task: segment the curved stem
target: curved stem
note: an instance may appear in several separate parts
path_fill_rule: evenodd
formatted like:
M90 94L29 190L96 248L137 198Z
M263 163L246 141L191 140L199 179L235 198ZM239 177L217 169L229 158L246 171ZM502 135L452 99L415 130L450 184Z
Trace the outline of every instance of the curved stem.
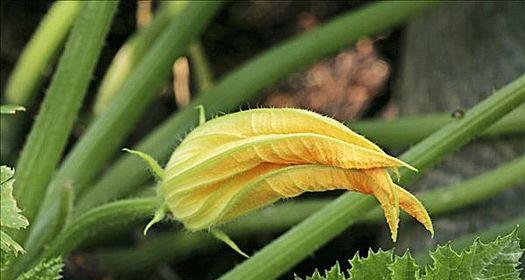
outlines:
M51 242L41 258L44 259L59 255L67 255L74 249L84 241L90 237L97 236L104 232L109 232L113 229L144 221L148 217L152 215L159 206L159 201L155 198L147 198L143 199L134 199L124 200L104 205L87 212L74 221Z

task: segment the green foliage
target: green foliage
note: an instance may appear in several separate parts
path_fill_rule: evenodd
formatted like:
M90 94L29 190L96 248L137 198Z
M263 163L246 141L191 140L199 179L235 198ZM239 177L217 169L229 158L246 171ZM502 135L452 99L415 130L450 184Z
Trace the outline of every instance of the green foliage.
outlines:
M352 268L348 272L350 276L350 279L358 280L375 279L388 279L390 273L389 266L393 261L392 257L393 253L392 251L383 251L380 249L375 253L370 249L366 258L360 257L359 253L355 254L353 258L350 261Z
M523 252L519 245L519 240L516 230L509 235L497 238L494 242L484 244L477 238L471 247L458 254L448 245L438 247L435 251L430 254L433 261L432 265L426 268L426 273L422 279L427 280L452 279L519 279L519 270L515 269L519 265L519 260Z
M13 195L14 169L4 166L0 166L0 184L1 192L0 203L1 209L0 213L1 221L0 231L1 237L1 250L3 251L2 258L2 265L7 263L9 255L17 256L19 252L24 252L24 249L5 232L6 228L17 229L25 228L30 224L24 216L20 214L21 211L18 207L15 199Z
M47 260L41 262L33 268L17 277L16 280L51 280L62 279L61 273L64 265L61 257L58 257Z
M460 253L455 252L450 245L440 246L434 251L429 253L434 262L425 268L424 274L420 276L420 268L408 251L402 256L393 256L393 250L373 252L369 250L368 257L364 258L360 257L358 253L349 261L352 267L348 271L348 278L341 271L338 263L329 271L325 271L325 275L321 276L317 270L309 277L304 278L308 280L344 280L373 279L396 280L441 280L445 279L454 280L487 279L495 279L518 280L520 271L517 267L524 250L520 248L520 241L516 230L504 237L498 237L495 241L485 244L476 239L472 245ZM295 280L302 280L296 276Z
M394 256L394 262L388 266L390 271L390 275L392 280L403 280L420 279L419 274L420 270L414 259L411 255L409 251L407 250L404 255L400 257L398 256Z

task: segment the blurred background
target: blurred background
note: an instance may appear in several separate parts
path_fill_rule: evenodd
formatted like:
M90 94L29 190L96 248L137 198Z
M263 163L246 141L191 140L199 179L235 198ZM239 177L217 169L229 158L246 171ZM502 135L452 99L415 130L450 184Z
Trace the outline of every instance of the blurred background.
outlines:
M241 108L268 107L296 107L310 109L345 122L367 118L393 119L400 116L459 112L474 105L492 92L525 72L525 8L523 1L444 3L415 18L407 25L372 38L362 38L355 44L288 76L277 84L262 91L258 98ZM293 36L307 31L340 14L367 5L366 1L243 1L226 4L201 37L202 46L216 80L249 59ZM409 248L418 252L462 235L473 232L524 213L525 185L504 192L488 201L465 210L435 219L436 238L432 239L417 225L409 221L402 224L397 246L400 251ZM525 153L524 137L512 137L488 142L475 142L450 157L411 186L414 191L452 184L480 174ZM1 87L2 91L18 57L53 1L1 1ZM138 26L148 21L148 12L155 9L159 3L139 4L134 1L121 1L93 78L84 107L69 143L74 143L85 129L98 85L113 57L128 37L135 32ZM366 252L368 248L392 247L385 224L361 225L350 228L293 269L293 273L303 276L312 272L314 267L327 268L337 261L346 268L348 259L357 251ZM225 246L215 247L162 263L127 278L146 279L176 279L166 275L176 274L182 279L214 279L244 259ZM165 82L166 86L135 129L125 146L132 146L170 114L186 104L197 93L194 78L186 63L182 62L176 71L178 77L188 77ZM111 268L105 267L91 253L93 248L88 246L68 259L65 274L65 279L113 279ZM243 250L252 253L277 237L282 231L256 233L236 241ZM108 235L107 246L128 246L142 242L144 238L138 229L131 234ZM27 134L38 108L36 104L27 108L28 117L21 125L21 133ZM57 63L53 63L46 71L46 78L34 103L39 104ZM13 166L18 154L6 152L6 140L2 139L2 162ZM305 195L301 199L312 197L336 197L339 192ZM9 151L19 151L24 142L9 143ZM172 229L174 225L163 225L153 231L160 232ZM389 153L398 154L404 150L390 149ZM293 279L292 271L281 279Z

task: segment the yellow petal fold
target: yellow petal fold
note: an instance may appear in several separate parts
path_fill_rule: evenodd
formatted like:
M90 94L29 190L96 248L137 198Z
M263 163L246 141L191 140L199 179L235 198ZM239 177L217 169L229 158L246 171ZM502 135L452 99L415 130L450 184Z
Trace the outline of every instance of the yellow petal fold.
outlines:
M395 239L397 231L398 213L392 202L388 187L380 185L389 182L380 171L372 172L317 165L307 165L283 166L266 164L227 180L215 184L217 191L209 192L207 196L200 196L200 204L185 203L192 199L188 196L182 198L183 203L176 204L171 201L167 205L177 205L171 210L175 218L183 222L187 228L194 231L208 228L218 224L223 223L283 198L295 197L305 192L317 192L340 189L375 195L384 211L392 232L392 238ZM400 207L423 224L432 232L431 221L425 209L418 200L402 188L394 184L396 193L399 197ZM181 210L186 213L181 216Z
M373 150L367 149L327 136L309 133L295 133L293 134L256 136L243 140L233 142L223 145L202 153L185 162L166 168L164 182L162 187L168 196L178 192L218 181L253 168L262 163L268 163L292 165L305 164L316 164L339 167L347 169L361 169L386 168L403 166L411 167L405 163L395 158Z
M397 236L400 208L423 224L429 231L433 232L431 219L425 209L416 198L393 182L387 170L404 167L415 170L412 166L383 152L378 146L335 120L309 111L296 109L255 109L218 117L203 124L189 133L172 155L164 170L159 192L165 211L192 231L209 229L281 199L294 197L306 192L318 192L339 189L358 192L376 197L382 208L394 241Z
M274 109L266 108L259 108L235 113L215 118L196 128L190 133L187 136L171 157L167 165L169 167L200 153L227 143L244 139L251 137L272 134L312 133L332 137L365 148L380 152L384 152L378 146L364 137L354 132L341 123L333 119L306 110L289 108Z

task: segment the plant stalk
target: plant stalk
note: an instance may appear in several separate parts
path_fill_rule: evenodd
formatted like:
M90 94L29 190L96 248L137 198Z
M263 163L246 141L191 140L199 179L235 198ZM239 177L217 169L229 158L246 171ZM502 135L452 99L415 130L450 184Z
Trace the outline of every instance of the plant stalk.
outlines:
M17 200L31 224L35 223L35 217L49 182L64 150L68 138L85 95L112 19L117 7L118 2L109 2L99 3L87 2L82 4L82 11L74 25L57 69L23 149L17 167L17 176L14 190ZM23 240L23 236L19 236L18 240Z
M374 142L384 147L392 149L397 149L410 147L444 126L454 121L450 113L444 113L442 114L435 114L415 116L402 117L391 120L360 120L353 122L347 122L346 124L355 131L363 135ZM525 106L516 109L487 129L480 136L485 139L504 136L517 136L525 135Z
M51 83L21 154L17 167L17 176L14 189L17 200L29 221L32 229L34 229L36 222L35 218L48 184L52 176L64 150L86 92L112 20L118 5L117 1L107 2L82 2L81 11L74 25L66 44L64 52L59 62L57 70L52 79ZM23 243L25 239L26 231L18 231L15 238ZM62 198L53 197L53 203ZM63 188L65 184L61 184L57 188ZM15 261L23 260L24 256Z

